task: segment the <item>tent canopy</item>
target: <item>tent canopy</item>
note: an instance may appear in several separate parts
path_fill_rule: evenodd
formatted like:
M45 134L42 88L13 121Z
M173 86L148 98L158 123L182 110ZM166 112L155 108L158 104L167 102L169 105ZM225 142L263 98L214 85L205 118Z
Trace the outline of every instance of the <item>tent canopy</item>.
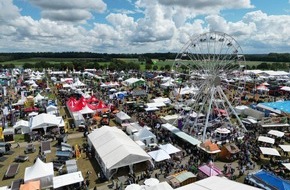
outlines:
M90 106L86 105L83 109L79 111L81 114L93 114L95 111L88 107Z
M151 160L147 153L140 147L128 136L121 130L116 127L103 126L102 128L96 129L88 135L88 139L89 143L93 146L98 154L106 169L110 170L146 161Z
M290 152L290 145L279 145L282 150L286 152Z
M77 171L79 172L69 173L67 174L54 177L53 178L53 188L55 189L61 187L62 187L76 183L82 182L84 179L82 175L81 171Z
M29 122L24 120L21 120L17 121L15 125L13 127L14 129L18 129L24 127L29 127Z
M160 149L158 150L157 150L149 152L147 153L157 162L158 162L169 159L171 158L169 154L167 154L164 150Z
M53 162L47 163L42 162L38 157L37 159L33 166L29 167L25 168L24 181L26 183L30 181L40 180L41 186L41 188L44 188L52 186L52 182L54 174L53 166Z
M35 129L44 128L46 130L47 127L55 126L59 126L61 123L59 119L54 115L43 113L31 118L30 122L30 126L31 130Z
M167 144L158 146L168 154L172 154L182 151L171 144L169 143Z
M263 155L267 155L280 156L280 153L274 148L263 147L259 147Z
M124 120L128 120L132 118L124 112L122 111L121 111L117 113L116 116L118 118L123 121Z
M268 137L263 136L259 136L258 139L258 141L267 143L274 144L275 143L275 139Z
M277 137L283 137L285 133L277 130L270 130L268 133L268 134L273 135Z
M155 139L156 137L152 132L145 128L142 128L139 132L135 133L134 134L134 139L136 138L137 140L141 140L153 138Z

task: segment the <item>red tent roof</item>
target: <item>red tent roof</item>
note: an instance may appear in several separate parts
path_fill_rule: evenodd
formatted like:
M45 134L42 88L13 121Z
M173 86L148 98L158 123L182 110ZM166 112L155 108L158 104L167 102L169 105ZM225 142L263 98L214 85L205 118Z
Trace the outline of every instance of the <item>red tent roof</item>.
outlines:
M29 112L38 111L39 109L35 107L28 107L30 108L26 108L25 107L24 112Z
M85 107L87 103L85 99L83 98L79 99L81 100L76 100L75 98L71 98L69 99L67 104L70 110L74 112L79 111L83 109L83 107Z
M92 97L88 99L87 102L92 103L94 102L95 103L100 101L94 96L90 96Z
M104 109L108 109L109 108L103 101L99 101L99 103L96 107L97 110Z

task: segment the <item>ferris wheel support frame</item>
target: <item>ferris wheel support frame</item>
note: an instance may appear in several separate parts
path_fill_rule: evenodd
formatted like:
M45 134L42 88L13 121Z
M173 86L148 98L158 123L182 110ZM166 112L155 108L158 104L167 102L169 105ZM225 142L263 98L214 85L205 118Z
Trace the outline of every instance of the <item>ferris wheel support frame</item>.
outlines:
M209 104L207 113L206 118L205 124L203 132L202 141L203 143L205 140L206 134L206 130L208 126L208 122L211 111L212 101L213 103L214 96L215 92L214 94L215 89L213 88L211 88L211 98Z
M245 132L247 132L247 129L246 128L239 117L235 110L232 106L228 99L224 93L221 87L219 86L217 86L217 88L222 95L225 100L227 103L230 109L238 121L240 125L241 125Z
M242 122L239 117L235 110L232 106L231 104L224 93L219 84L216 88L211 88L211 96L210 100L206 117L205 125L203 131L202 142L204 142L206 137L206 131L208 127L209 119L209 117L211 113L211 109L214 98L215 93L216 91L220 94L221 94L224 99L228 105L229 108L232 113L236 118L238 122L246 133L247 131L247 130Z

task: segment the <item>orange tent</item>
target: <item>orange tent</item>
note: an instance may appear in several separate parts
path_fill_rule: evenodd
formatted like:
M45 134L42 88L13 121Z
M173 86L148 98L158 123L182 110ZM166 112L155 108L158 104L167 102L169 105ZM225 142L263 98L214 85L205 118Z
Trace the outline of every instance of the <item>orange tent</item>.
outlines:
M20 189L21 190L38 190L42 189L40 187L40 182L39 180L37 181L31 181L25 184L21 184Z
M216 151L220 151L220 150L217 144L213 143L209 140L207 140L199 146L203 147L206 151L212 152Z

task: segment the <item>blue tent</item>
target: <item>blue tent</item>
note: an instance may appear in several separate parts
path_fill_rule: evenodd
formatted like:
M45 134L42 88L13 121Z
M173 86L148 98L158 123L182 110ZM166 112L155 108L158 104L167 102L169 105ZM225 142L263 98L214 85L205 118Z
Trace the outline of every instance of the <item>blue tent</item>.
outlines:
M249 174L246 179L247 180L248 180L250 184L254 184L255 186L268 190L289 190L290 188L290 181L284 179L268 171L262 169L254 173Z

